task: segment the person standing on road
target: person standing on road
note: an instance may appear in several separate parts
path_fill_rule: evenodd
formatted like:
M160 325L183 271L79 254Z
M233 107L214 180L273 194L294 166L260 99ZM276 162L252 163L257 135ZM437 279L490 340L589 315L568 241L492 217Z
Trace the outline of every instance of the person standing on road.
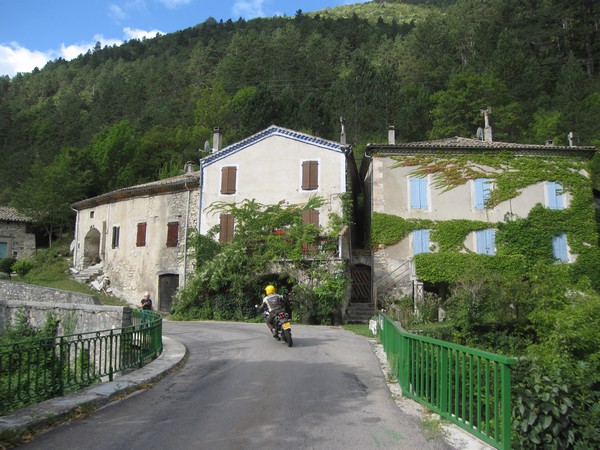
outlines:
M142 310L152 310L152 301L150 297L150 293L146 291L143 298L140 303L140 306Z

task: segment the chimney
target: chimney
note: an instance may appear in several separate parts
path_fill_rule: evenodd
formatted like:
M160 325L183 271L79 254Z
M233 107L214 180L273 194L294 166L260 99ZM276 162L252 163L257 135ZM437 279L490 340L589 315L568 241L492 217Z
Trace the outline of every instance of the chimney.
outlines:
M488 109L482 110L481 109L481 113L484 117L484 121L485 125L483 135L484 135L484 139L483 140L487 142L492 142L492 128L489 123L489 116L492 112L491 107L486 108Z
M194 165L193 163L188 161L185 165L184 168L184 173L192 173L194 170Z
M340 143L344 145L347 143L346 140L346 134L344 124L344 120L342 116L340 116L341 131L340 134Z
M571 147L573 146L574 138L574 134L572 131L568 133L568 137L569 147Z
M395 127L393 126L389 126L388 129L388 144L393 145L395 145Z
M217 152L221 149L222 141L222 132L220 128L219 127L215 127L213 131L213 152Z

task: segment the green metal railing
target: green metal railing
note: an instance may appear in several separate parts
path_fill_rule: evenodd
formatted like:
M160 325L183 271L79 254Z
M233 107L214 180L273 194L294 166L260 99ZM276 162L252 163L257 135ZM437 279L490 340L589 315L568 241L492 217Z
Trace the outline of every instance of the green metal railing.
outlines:
M511 449L511 365L517 363L516 359L493 354L409 333L403 329L386 315L378 312L378 332L393 373L397 378L402 391L402 395L415 400L482 440L498 449Z
M132 325L124 328L61 336L44 339L36 339L0 345L0 415L24 406L64 394L101 381L112 381L115 374L128 369L140 367L145 363L157 357L162 351L162 318L160 314L150 311L132 310Z

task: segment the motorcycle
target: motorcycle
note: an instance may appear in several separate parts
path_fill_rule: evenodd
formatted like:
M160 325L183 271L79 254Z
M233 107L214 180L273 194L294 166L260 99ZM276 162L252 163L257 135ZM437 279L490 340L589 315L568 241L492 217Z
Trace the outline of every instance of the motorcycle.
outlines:
M274 328L275 333L274 334L275 339L279 340L283 340L289 347L293 347L293 340L291 330L291 319L288 313L284 311L280 311L279 313L275 315L273 322ZM270 314L269 313L265 310L264 315L265 322Z

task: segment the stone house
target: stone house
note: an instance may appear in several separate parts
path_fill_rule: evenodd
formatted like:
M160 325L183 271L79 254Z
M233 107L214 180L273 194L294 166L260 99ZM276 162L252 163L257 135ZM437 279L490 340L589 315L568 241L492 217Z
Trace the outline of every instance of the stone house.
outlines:
M189 163L183 175L121 189L75 203L71 206L77 211L73 257L74 270L82 273L87 270L89 274L103 274L110 290L116 295L137 306L145 291L149 291L154 301L153 308L162 311L169 311L173 296L178 287L185 284L186 276L192 268L187 249L188 229L196 228L198 220L199 174Z
M118 190L72 204L77 213L73 261L74 271L81 272L99 265L114 294L136 305L146 290L152 293L155 309L169 311L174 293L178 287L185 285L187 275L194 269L187 247L188 230L196 230L203 234L215 226L220 227L219 239L223 242L231 239L235 230L235 218L211 213L210 206L215 202L240 202L246 199L253 199L262 204L305 204L313 194L325 198L327 202L320 210L310 211L303 219L327 227L330 213L342 214L342 195L347 192L349 176L347 167L351 147L276 126L272 126L237 143L221 148L222 135L219 129L214 129L212 153L200 160L200 171L187 171L184 175ZM349 237L350 231L339 237L339 258L348 258L350 250Z
M462 229L463 235L459 236L450 251L466 254L481 254L496 258L510 256L510 246L497 247L496 236L498 224L530 217L535 207L537 216L544 217L544 211L583 211L585 223L569 225L540 240L540 246L552 254L556 262L574 263L580 249L595 247L596 241L593 217L593 200L591 184L585 168L595 151L595 147L554 146L551 142L544 145L527 145L492 141L490 129L484 139L471 139L459 137L430 141L396 144L393 127L389 127L388 144L368 144L360 175L364 179L367 233L375 239L372 248L373 297L376 301L384 293L396 288L418 300L423 292L423 282L418 278L415 255L449 250L450 244L435 241L444 233L434 234L431 228L441 229L440 224L449 224ZM586 227L587 242L576 242L575 235L579 238L579 231L573 232L577 226ZM405 228L392 237L390 222L395 221ZM585 199L574 202L573 194L580 191ZM385 226L389 235L379 238L378 234Z
M11 257L17 259L28 258L34 255L36 250L36 242L35 235L31 229L32 222L31 219L17 212L15 208L4 206L0 206L0 258L4 258Z

